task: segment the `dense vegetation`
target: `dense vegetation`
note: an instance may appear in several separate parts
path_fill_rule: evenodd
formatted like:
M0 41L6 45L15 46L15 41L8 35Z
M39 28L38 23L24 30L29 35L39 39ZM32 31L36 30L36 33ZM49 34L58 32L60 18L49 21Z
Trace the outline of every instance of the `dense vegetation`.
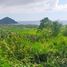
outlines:
M52 21L47 18L43 18L45 19L41 20L41 22L40 26L26 25L27 26L21 25L0 25L0 67L67 67L67 25L63 25L61 24L57 21Z

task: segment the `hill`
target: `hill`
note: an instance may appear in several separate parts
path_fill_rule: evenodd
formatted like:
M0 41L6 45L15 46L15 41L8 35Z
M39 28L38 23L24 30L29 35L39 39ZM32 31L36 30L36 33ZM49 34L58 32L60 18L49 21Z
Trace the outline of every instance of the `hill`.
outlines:
M0 24L14 24L19 23L14 20L8 17L6 17L0 20Z

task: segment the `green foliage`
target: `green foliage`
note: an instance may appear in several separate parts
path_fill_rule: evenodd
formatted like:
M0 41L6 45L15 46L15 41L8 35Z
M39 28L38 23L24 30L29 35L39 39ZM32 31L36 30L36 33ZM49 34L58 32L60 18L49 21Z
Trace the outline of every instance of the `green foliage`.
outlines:
M52 36L57 36L59 34L62 24L61 25L58 21L54 21L52 27Z
M66 36L67 36L67 25L66 25L61 29L63 29L62 32L63 35Z
M12 26L14 25L1 25L0 28L0 67L67 67L67 38L66 33L67 33L66 31L67 27L63 25L62 25L56 21L53 21L53 23L50 19L49 22L47 22L48 18L45 19L47 20L43 20L40 22L43 22L45 24L46 22L46 25L42 26L43 24L41 23L41 27L40 25L39 28L34 26L32 27L20 25Z
M45 32L48 35L48 38L50 36L52 37L52 36L57 36L59 33L62 26L62 24L59 23L58 21L52 21L47 18L44 18L43 20L41 20L41 23L39 27L39 31L44 32L42 35L44 35ZM47 30L45 31L45 30ZM46 32L47 31L47 32Z

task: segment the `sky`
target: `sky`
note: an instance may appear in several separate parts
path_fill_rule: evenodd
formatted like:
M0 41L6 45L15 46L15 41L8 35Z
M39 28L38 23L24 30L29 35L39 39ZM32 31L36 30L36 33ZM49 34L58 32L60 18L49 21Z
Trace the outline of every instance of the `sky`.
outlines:
M18 21L24 21L35 20L33 21L37 20L40 20L44 18L44 17L48 17L53 20L67 20L67 0L0 0L0 19L4 17L9 17L14 19Z

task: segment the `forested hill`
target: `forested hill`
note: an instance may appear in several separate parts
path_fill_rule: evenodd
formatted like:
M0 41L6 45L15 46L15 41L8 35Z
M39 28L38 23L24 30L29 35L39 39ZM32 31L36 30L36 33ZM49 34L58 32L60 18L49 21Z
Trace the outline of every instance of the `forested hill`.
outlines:
M14 20L8 17L6 17L0 20L0 24L14 24L19 23Z

